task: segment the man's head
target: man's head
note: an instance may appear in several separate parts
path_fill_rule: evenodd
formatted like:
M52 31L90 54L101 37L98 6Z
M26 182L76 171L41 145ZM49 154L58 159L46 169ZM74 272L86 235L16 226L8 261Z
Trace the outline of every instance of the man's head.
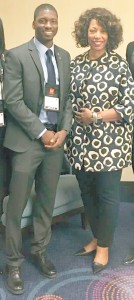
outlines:
M43 44L47 47L51 47L53 43L53 39L57 32L58 28L58 14L56 9L50 4L49 4L45 3L47 4L42 4L35 9L34 15L33 28L35 31L35 37Z

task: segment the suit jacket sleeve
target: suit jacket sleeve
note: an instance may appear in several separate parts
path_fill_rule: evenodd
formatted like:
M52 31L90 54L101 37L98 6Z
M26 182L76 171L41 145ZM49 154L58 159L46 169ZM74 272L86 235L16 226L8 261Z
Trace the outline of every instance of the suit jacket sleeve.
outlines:
M23 67L21 63L19 58L14 51L10 50L11 51L8 51L6 55L6 59L4 69L4 95L6 103L7 110L8 110L10 114L19 125L27 134L31 139L35 139L44 129L44 126L39 119L38 115L35 113L30 109L25 101L24 96L24 92L23 71ZM34 90L34 85L33 88Z
M134 42L132 42L127 45L126 54L126 59L128 62L130 70L132 74L134 80Z
M60 92L60 109L58 121L58 125L59 130L63 129L67 131L68 132L70 131L72 120L72 103L70 97L70 78L71 80L70 73L70 55L67 51L56 46L55 45L55 50L58 68L59 72Z

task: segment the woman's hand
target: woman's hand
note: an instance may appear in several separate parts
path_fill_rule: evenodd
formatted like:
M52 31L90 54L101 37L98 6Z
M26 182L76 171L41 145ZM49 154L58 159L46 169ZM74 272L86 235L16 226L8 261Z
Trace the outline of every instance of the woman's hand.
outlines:
M92 123L92 113L90 109L86 108L81 108L80 111L75 113L76 117L76 121L79 123L84 124L82 125L87 125Z

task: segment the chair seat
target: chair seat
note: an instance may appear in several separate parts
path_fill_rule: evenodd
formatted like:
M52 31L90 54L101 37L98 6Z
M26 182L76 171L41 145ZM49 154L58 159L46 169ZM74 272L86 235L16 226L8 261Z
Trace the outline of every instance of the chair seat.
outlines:
M76 209L84 207L83 206L80 191L75 175L69 174L65 174L67 175L60 175L59 182L57 188L55 203L53 214L53 217L58 216ZM30 197L26 206L23 213L21 223L21 228L25 227L31 224L32 224L32 202L36 200L36 196L35 191L33 186ZM7 224L6 223L6 212L9 196L6 196L3 201L3 213L1 219L3 225Z

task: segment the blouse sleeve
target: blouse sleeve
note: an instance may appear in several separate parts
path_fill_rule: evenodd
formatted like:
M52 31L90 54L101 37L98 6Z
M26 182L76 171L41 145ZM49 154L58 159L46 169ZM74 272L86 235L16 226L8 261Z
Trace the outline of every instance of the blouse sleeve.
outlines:
M123 121L127 123L132 123L134 118L134 81L132 77L131 73L128 66L128 63L124 61L120 67L120 75L121 73L119 87L118 102L119 103L115 104L114 108L120 115Z

